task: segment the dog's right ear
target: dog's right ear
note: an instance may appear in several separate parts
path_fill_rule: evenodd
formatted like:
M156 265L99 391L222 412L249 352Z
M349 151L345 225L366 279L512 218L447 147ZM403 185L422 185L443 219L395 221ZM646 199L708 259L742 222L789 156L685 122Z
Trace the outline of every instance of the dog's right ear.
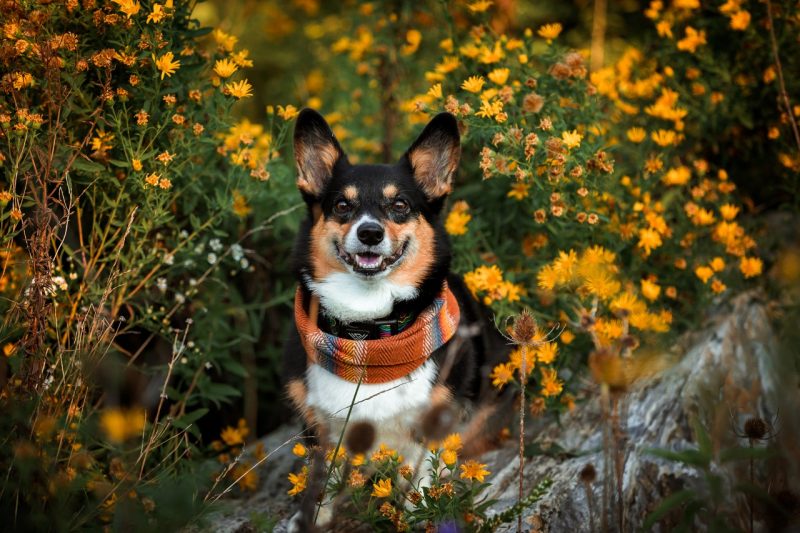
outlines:
M346 158L330 127L323 117L315 110L306 107L299 114L296 121L294 135L294 150L298 173L297 178L297 185L302 193L315 197L319 197L332 176L333 169L340 160Z

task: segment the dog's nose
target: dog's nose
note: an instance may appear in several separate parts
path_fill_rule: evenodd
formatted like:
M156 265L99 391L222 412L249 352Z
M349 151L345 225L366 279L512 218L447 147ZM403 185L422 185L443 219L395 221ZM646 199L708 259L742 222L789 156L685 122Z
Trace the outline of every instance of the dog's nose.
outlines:
M370 246L378 244L383 240L384 234L384 230L382 226L373 222L365 222L357 229L357 238L364 244Z

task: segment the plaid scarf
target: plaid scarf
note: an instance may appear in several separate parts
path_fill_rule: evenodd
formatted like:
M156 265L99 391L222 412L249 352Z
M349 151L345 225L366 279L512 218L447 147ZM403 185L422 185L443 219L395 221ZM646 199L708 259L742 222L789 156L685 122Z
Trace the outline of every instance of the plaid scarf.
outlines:
M457 300L445 282L442 290L430 306L423 311L412 324L398 334L376 340L353 340L332 335L321 330L306 311L300 288L298 288L295 299L295 317L296 325L307 354L309 362L318 364L330 372L350 382L358 382L363 373L362 383L386 383L406 376L424 364L432 353L447 342L454 336L459 324L460 312Z

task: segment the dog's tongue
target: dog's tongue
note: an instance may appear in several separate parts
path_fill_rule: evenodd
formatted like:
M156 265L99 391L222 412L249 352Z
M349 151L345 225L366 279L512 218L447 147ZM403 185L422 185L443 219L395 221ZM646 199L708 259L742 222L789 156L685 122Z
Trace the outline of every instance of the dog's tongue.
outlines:
M359 267L367 269L376 268L380 266L381 262L381 256L377 254L367 253L361 254L356 254L356 260Z

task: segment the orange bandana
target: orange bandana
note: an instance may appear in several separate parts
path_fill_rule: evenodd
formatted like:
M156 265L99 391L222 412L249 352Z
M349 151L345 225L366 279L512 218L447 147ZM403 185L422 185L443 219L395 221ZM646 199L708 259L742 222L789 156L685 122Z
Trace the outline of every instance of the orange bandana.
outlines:
M363 373L362 383L386 383L406 376L424 364L432 353L447 342L454 336L459 324L460 312L457 300L445 282L442 290L431 305L422 312L412 324L398 334L386 338L371 340L353 340L332 335L321 330L309 317L304 307L301 289L297 290L295 301L295 322L310 363L315 363L338 376L351 382L358 382Z

